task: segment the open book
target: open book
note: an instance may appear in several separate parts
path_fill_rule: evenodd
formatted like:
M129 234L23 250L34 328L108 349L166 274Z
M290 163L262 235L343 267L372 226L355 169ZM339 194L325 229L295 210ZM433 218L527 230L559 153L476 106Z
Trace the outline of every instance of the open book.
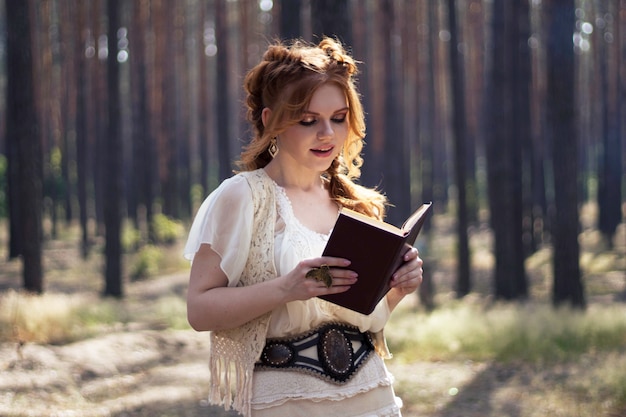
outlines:
M340 257L350 260L351 264L346 268L358 272L358 280L347 292L322 296L320 298L364 314L370 314L378 303L390 289L389 283L393 274L403 262L403 256L413 245L425 221L427 214L432 207L432 203L425 203L416 210L405 222L401 228L371 218L346 208L342 209L323 252L324 256Z

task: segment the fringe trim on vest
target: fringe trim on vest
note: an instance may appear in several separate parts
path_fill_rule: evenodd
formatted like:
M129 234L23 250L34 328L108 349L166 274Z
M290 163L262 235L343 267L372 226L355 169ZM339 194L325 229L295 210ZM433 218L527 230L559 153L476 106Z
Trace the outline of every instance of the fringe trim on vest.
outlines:
M211 357L209 362L210 374L210 383L209 400L210 404L223 405L226 411L233 409L245 416L251 416L252 379L253 370L247 368L245 364L225 358L219 358ZM234 381L231 381L234 372ZM236 386L232 386L233 382Z
M251 416L251 405L253 382L254 363L259 358L265 343L265 339L271 313L266 314L250 321L234 329L212 332L210 338L210 356L209 360L210 376L209 403L216 405L223 405L225 410L234 409L245 417ZM276 277L276 271L273 260L273 252L274 222L266 220L275 218L276 212L272 180L267 175L263 169L241 173L247 180L251 188L254 207L253 236L248 260L238 286L251 285Z

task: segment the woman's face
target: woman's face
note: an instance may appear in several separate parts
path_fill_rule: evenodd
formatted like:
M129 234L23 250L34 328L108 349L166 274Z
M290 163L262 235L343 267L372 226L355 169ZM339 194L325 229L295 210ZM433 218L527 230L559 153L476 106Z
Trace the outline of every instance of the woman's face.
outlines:
M300 121L286 129L278 138L279 153L275 156L283 162L292 164L296 167L322 172L328 169L334 159L339 155L348 136L349 128L348 114L349 110L347 100L342 89L335 84L324 84L315 91L308 107L303 114Z

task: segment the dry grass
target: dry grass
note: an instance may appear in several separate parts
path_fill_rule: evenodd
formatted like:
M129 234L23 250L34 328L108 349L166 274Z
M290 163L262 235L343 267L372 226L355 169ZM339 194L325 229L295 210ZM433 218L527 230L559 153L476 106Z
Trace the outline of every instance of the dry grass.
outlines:
M394 335L393 346L402 353L403 360L407 362L418 360L436 361L459 360L495 360L502 362L522 361L529 363L549 363L572 360L587 352L596 351L614 351L626 347L626 306L621 304L593 305L585 312L565 308L555 309L547 305L534 303L518 304L498 304L492 305L469 300L450 302L447 307L440 308L430 313L401 308L394 312L394 318L388 325L389 332Z
M564 309L556 310L544 305L490 305L476 299L450 302L447 306L428 313L403 304L387 327L389 345L395 356L389 365L398 379L396 389L413 415L450 416L523 416L527 417L554 416L611 416L626 408L626 305L593 306L585 313Z

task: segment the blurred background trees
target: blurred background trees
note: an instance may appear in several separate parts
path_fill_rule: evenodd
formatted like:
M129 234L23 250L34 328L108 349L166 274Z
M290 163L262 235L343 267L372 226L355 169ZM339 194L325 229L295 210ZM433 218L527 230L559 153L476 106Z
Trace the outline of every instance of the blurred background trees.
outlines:
M0 23L3 27L0 52L2 89L0 153L6 163L0 164L0 214L9 219L9 257L23 257L25 289L44 291L43 271L38 265L42 239L54 238L60 224L80 223L82 255L88 257L94 237L106 237L105 295L123 296L124 267L121 263L120 224L129 220L140 233L143 244L158 242L154 225L157 215L189 222L200 202L223 178L231 175L240 147L251 136L244 118L241 83L246 70L257 63L270 40L297 38L315 42L323 35L338 37L361 63L359 80L368 122L362 184L381 187L393 204L387 221L397 224L422 201L433 200L438 213L454 215L457 239L457 296L463 296L472 290L468 232L485 223L494 232L493 294L498 298L515 301L529 296L524 260L544 244L553 246L553 302L585 307L585 299L579 263L580 206L591 201L598 206L597 226L609 251L623 218L626 73L626 0L192 0L178 1L156 0L4 0ZM428 305L432 282L423 285L422 300ZM42 236L41 217L51 220L50 232Z

